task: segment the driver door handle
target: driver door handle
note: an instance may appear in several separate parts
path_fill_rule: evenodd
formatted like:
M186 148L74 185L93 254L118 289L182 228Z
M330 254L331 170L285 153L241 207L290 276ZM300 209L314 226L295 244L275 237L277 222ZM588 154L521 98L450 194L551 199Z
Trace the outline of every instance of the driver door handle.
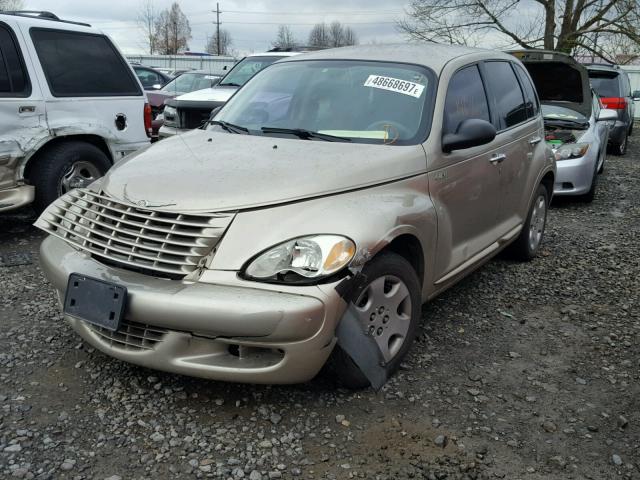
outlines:
M502 162L506 159L506 155L501 153L499 154L493 154L488 161L494 165L498 164Z
M541 137L536 136L538 137L534 137L528 141L531 146L533 146L537 144L542 141Z

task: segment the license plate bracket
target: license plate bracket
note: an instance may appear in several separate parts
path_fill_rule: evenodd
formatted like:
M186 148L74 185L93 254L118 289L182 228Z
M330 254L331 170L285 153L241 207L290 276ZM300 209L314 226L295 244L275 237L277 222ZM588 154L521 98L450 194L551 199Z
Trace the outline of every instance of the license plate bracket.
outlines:
M112 331L118 330L126 307L127 293L126 287L110 282L76 273L72 273L69 277L65 298L63 312L68 315Z

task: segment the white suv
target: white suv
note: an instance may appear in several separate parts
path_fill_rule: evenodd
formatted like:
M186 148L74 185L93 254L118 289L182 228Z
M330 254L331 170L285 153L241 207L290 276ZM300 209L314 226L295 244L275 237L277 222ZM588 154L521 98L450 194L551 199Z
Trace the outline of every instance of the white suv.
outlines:
M107 36L89 25L61 20L50 12L0 12L0 212L14 209L34 202L36 210L42 210L57 197L71 189L87 185L104 174L114 162L150 143L151 111L140 83L122 55Z

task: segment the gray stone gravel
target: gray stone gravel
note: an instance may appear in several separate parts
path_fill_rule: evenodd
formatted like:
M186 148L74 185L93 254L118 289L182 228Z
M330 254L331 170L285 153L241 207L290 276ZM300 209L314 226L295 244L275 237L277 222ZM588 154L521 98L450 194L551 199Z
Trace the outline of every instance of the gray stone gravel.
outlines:
M588 479L640 478L640 316L640 138L635 137L625 158L609 156L594 204L554 201L542 255L531 264L519 264L499 257L424 308L424 322L416 345L400 371L378 394L370 390L353 392L337 389L326 374L303 386L258 386L217 383L147 370L116 361L84 345L61 320L54 295L36 263L41 234L31 227L29 211L0 216L0 254L8 258L33 258L33 263L0 268L0 478L128 480L148 478L305 479Z

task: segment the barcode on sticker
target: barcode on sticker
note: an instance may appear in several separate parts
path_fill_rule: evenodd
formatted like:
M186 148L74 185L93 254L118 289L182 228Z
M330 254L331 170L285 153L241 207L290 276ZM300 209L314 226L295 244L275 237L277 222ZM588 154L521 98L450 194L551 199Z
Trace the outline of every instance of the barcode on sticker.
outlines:
M363 86L382 89L412 96L416 98L420 97L426 85L424 85L404 80L378 75L370 75L365 82Z

